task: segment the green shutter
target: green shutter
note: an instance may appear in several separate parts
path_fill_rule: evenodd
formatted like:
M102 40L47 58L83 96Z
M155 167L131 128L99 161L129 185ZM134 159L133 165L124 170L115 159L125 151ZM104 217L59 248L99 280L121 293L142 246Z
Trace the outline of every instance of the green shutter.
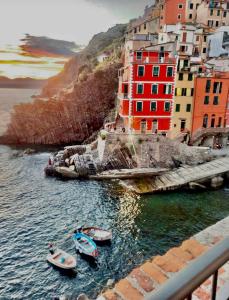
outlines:
M186 112L191 112L191 104L187 104L186 108Z
M140 112L142 111L143 106L142 102L137 102L137 111Z
M143 94L143 84L138 84L137 90L138 94Z
M165 110L166 112L170 111L170 102L165 102Z
M157 85L153 84L152 87L152 94L157 94Z
M151 103L151 111L156 111L156 102L154 101L152 102Z
M180 112L180 104L176 104L176 112Z

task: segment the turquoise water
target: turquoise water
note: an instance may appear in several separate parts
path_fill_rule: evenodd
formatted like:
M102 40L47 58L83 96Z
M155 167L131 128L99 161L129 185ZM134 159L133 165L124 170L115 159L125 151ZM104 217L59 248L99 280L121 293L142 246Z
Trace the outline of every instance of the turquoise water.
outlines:
M222 190L200 193L186 193L180 192L165 194L149 195L140 197L124 191L117 185L106 183L90 181L64 181L44 176L43 169L49 157L49 152L43 152L30 156L15 157L12 149L0 145L0 256L1 260L0 279L0 299L51 299L55 295L67 294L75 296L82 292L86 292L89 296L94 297L98 294L110 278L117 280L128 274L130 270L150 257L162 253L210 225L229 215L229 194L227 190ZM78 255L77 274L66 275L55 269L46 262L46 256L48 252L47 243L54 240L57 245L72 254L77 256L74 246L65 229L65 224L72 228L77 225L77 219L80 224L97 225L112 230L114 238L111 245L98 248L100 254L98 265L91 264Z

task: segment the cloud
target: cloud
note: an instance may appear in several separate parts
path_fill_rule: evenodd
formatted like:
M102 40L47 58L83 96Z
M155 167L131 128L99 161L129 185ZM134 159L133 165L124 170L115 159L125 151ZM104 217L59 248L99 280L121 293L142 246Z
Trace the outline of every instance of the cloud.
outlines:
M21 39L21 43L22 41L24 43L20 45L21 53L21 54L25 56L40 57L69 57L74 55L76 51L80 49L82 47L72 42L62 40L52 39L47 37L39 36L34 36L27 34L26 34L25 38Z
M137 17L142 14L146 5L152 5L154 2L154 0L114 0L85 0L88 2L95 4L99 6L104 7L117 16L125 18L133 18Z

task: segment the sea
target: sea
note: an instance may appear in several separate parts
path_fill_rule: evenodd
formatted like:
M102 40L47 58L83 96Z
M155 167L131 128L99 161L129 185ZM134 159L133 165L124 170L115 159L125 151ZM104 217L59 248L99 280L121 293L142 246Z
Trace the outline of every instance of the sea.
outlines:
M184 191L141 196L125 191L116 183L81 180L69 181L45 177L44 169L52 150L44 147L32 155L24 155L21 148L0 145L0 259L1 263L0 274L0 300L19 299L37 300L46 299L52 299L57 296L66 295L75 300L80 293L85 293L94 300L98 294L106 285L109 279L116 280L124 277L134 268L152 256L162 254L172 247L179 245L182 241L229 215L229 189L225 188L216 191L188 192ZM96 225L113 231L113 238L110 245L98 246L99 256L97 263L80 256L75 250L70 232L79 225ZM59 247L75 256L77 260L77 266L76 271L69 273L63 272L50 265L46 260L49 242L53 242ZM8 90L8 96L2 97L0 89L0 110L6 106L10 107L19 100L29 95L29 91L16 90Z

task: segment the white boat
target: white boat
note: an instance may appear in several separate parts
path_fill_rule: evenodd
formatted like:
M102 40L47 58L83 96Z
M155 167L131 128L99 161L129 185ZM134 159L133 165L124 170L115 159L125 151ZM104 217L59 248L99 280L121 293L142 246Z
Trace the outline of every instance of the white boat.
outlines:
M56 248L54 254L49 253L47 256L47 261L52 264L62 269L68 270L72 269L76 267L76 258L71 255L60 249Z

